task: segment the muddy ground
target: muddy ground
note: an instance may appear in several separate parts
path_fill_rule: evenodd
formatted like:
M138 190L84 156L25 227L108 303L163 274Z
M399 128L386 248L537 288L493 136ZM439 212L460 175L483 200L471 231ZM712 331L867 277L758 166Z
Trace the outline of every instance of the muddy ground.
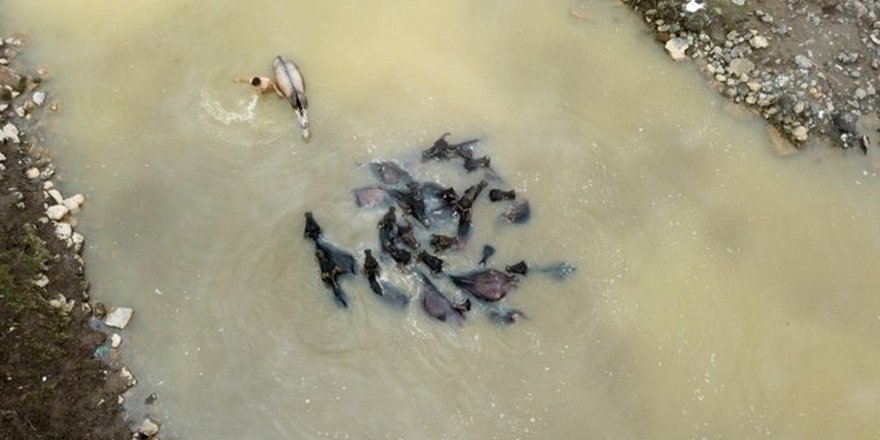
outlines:
M877 115L880 66L880 0L622 0L623 4L638 14L659 43L674 60L694 62L712 86L733 102L767 120L770 124L769 133L777 152L782 155L792 154L805 147L829 145L868 155L873 167L880 166L880 122Z

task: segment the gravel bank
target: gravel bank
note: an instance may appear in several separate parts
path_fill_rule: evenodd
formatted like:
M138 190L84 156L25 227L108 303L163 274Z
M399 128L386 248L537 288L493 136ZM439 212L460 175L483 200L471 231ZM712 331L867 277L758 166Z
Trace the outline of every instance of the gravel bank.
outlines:
M621 0L640 16L670 57L677 61L693 60L714 89L730 100L763 117L770 125L768 132L778 154L787 155L809 146L824 145L880 156L880 121L877 116L880 67L880 1L870 0L765 0Z

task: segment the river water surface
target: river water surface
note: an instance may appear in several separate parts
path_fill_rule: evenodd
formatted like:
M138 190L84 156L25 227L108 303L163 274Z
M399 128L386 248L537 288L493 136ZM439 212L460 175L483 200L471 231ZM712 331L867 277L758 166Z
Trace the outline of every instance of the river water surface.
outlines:
M858 157L818 150L781 160L772 154L760 120L733 120L689 66L670 63L625 9L613 2L379 1L60 1L6 0L3 22L31 34L31 60L50 69L49 96L62 102L46 140L56 152L62 189L86 192L89 204L79 217L95 299L137 309L123 352L145 391L161 396L154 410L169 437L184 439L400 438L405 439L877 438L880 434L880 270L880 180ZM456 140L476 136L507 184L532 201L533 220L520 228L498 225L487 202L479 204L473 247L450 262L460 268L477 259L479 243L492 242L499 249L495 263L570 261L580 269L566 282L530 276L508 300L530 318L509 327L497 327L476 312L461 328L433 321L415 303L401 313L379 303L361 280L345 282L353 307L341 311L319 281L311 244L302 239L303 211L313 210L331 241L351 250L375 247L376 212L358 211L348 190L371 182L365 162L410 155L448 130ZM307 80L313 128L311 142L302 142L290 106L270 95L259 98L232 76L269 73L273 55L296 58ZM389 277L413 289L412 280L388 268Z

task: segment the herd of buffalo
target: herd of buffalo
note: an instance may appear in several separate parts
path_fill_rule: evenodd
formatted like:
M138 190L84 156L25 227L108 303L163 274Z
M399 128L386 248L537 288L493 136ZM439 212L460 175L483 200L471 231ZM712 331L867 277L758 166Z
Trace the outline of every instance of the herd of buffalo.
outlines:
M481 194L489 184L486 179L497 183L501 180L492 168L489 156L475 157L473 147L479 141L471 140L456 144L447 143L448 132L421 153L421 162L461 160L467 173L485 169L484 179L460 193L454 187L445 187L432 181L420 182L394 161L374 161L369 166L379 184L354 190L355 202L362 208L388 209L378 222L379 260L370 248L365 250L362 271L372 291L389 305L401 308L408 306L411 298L397 287L382 278L381 260L392 260L399 270L413 271L420 287L419 297L424 311L430 316L442 321L462 323L471 306L469 298L453 303L418 266L423 265L435 277L444 276L444 261L439 255L462 250L467 244L472 227L473 211ZM501 306L499 302L518 285L519 277L532 272L542 272L561 279L573 274L575 268L565 263L536 267L523 261L500 270L487 267L490 257L496 252L492 246L485 245L476 269L464 274L447 274L453 285L486 306L488 316L497 323L510 324L525 316L522 311ZM313 242L322 282L333 294L339 307L348 307L349 301L339 281L344 277L358 275L355 256L326 241L312 212L305 212L305 237ZM500 217L503 221L518 224L527 223L532 212L527 200L517 198L515 191L493 188L488 191L488 201L508 204Z

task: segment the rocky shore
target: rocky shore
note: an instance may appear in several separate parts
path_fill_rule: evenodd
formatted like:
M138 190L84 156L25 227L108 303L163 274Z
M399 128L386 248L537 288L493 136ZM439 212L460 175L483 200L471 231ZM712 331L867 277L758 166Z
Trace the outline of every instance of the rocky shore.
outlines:
M0 325L0 439L109 439L154 438L159 430L158 424L142 415L139 419L127 420L122 405L126 395L131 395L137 379L119 362L118 351L124 338L112 329L124 329L133 313L125 308L106 309L103 305L91 301L82 255L85 238L76 231L77 215L87 200L82 194L64 195L54 180L55 168L39 131L40 122L61 108L44 89L47 73L42 70L31 72L16 60L25 43L18 37L0 38Z
M692 60L715 89L729 100L762 117L769 123L768 133L778 154L787 155L812 145L829 145L869 155L880 155L880 120L878 113L880 78L880 0L621 0L639 15L671 58L677 61Z

